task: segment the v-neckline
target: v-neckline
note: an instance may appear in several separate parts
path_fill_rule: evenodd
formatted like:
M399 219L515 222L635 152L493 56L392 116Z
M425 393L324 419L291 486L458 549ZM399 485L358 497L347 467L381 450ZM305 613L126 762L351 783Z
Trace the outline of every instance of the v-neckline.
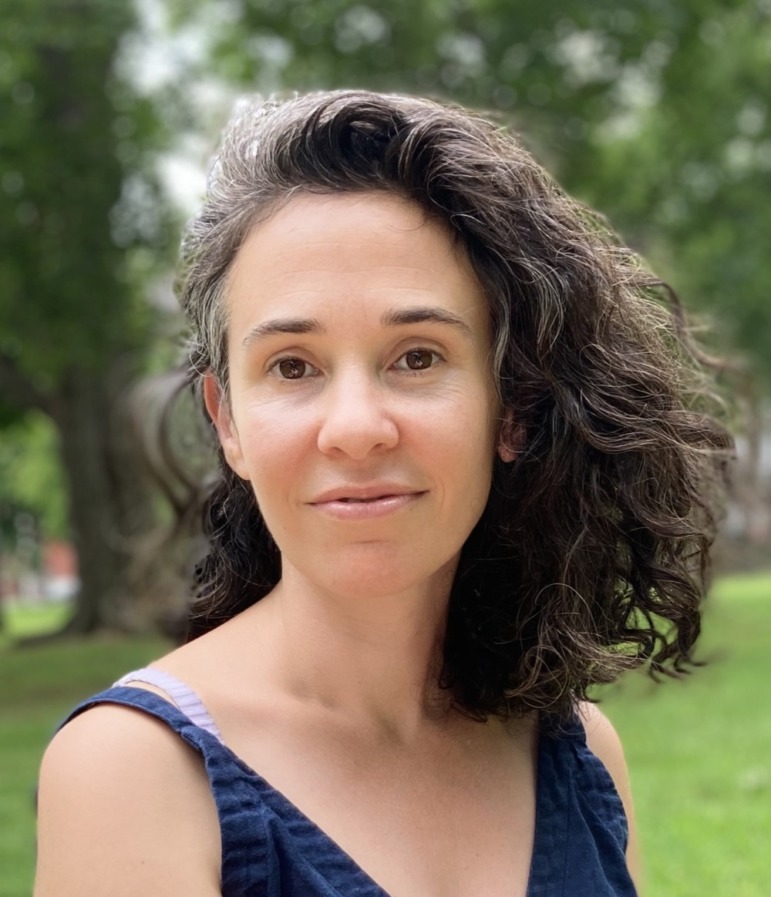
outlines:
M255 780L263 793L268 796L271 809L284 821L287 815L304 826L309 833L319 840L347 866L347 872L359 879L359 886L366 888L366 893L361 893L361 897L396 897L385 890L339 843L283 793L249 765L224 742L216 739L220 747L224 749L242 770ZM543 851L542 842L544 837L540 823L546 813L543 804L543 766L546 738L540 728L537 735L535 789L535 814L533 839L525 897L533 897L536 864ZM279 804L280 810L277 813L275 804Z
M128 685L118 686L141 693L152 704L162 705L165 713L171 712L196 728L205 739L209 739L228 755L239 768L254 781L265 796L272 811L284 822L291 816L304 827L308 833L326 846L338 858L338 869L341 863L347 867L347 873L357 879L361 897L392 897L340 844L281 791L247 763L224 742L210 731L197 725L177 706L149 689ZM547 817L545 762L547 744L550 740L542 723L538 725L536 755L534 832L525 897L532 897L537 877L537 869L546 850L542 820ZM330 885L337 886L335 882L330 881Z

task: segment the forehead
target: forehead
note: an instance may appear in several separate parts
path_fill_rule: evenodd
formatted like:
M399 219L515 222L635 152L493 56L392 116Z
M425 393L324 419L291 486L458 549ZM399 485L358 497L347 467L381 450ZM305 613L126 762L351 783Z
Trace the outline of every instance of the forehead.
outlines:
M237 254L228 277L226 298L231 325L237 329L278 313L316 317L341 312L359 317L368 311L377 316L413 305L436 305L463 317L473 329L487 330L487 304L480 285L462 245L445 224L427 215L418 204L389 193L369 193L322 195L305 193L293 196L266 220L258 223L249 232Z

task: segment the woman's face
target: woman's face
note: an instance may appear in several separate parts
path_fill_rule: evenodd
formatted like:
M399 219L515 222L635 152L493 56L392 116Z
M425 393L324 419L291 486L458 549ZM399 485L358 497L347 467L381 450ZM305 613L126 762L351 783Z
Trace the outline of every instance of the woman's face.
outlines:
M499 413L490 367L490 337L487 304L470 264L443 226L427 218L418 206L390 194L368 193L325 196L299 194L251 231L235 258L227 283L229 397L222 400L212 376L205 380L205 397L231 467L252 486L262 514L282 554L282 567L331 592L370 596L422 586L446 588L462 546L483 511L489 492Z

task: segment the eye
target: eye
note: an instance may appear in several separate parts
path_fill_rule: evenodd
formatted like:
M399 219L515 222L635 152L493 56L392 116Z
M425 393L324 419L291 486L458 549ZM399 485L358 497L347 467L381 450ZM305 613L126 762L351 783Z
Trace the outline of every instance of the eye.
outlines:
M271 366L270 371L283 380L300 380L317 374L319 371L307 362L297 357L287 357L278 360Z
M412 371L421 371L426 370L432 367L439 361L441 361L441 357L437 352L423 348L418 348L407 351L397 362L395 367L399 369L406 369Z

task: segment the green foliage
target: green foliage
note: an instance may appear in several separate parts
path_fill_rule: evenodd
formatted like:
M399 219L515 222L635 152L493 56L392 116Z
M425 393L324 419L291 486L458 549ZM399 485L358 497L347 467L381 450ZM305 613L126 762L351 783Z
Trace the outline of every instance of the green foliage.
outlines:
M165 219L149 164L161 136L150 103L136 94L114 66L124 33L133 26L132 5L118 0L79 0L75 2L0 0L0 13L5 41L0 52L0 92L7 97L0 132L0 230L3 234L3 251L0 255L0 358L5 373L12 370L25 387L4 392L5 402L19 409L49 401L73 367L100 373L119 354L138 351L147 341L149 320L136 284L131 282L126 249L148 243L163 244Z
M39 412L31 412L17 423L4 429L0 443L0 516L4 525L4 535L10 539L10 517L22 510L33 515L38 520L40 529L45 536L62 538L67 535L66 489L62 479L62 472L56 457L56 434L52 422Z
M771 179L771 122L768 117L767 75L771 58L771 16L768 4L739 3L722 5L683 16L677 31L662 34L661 53L666 59L657 81L658 102L639 112L636 120L611 122L593 136L594 147L603 165L579 173L591 186L591 196L614 212L621 225L639 234L648 254L670 273L684 292L718 315L724 328L771 373L771 304L767 302L769 266L766 235L771 227L771 207L764 200Z

